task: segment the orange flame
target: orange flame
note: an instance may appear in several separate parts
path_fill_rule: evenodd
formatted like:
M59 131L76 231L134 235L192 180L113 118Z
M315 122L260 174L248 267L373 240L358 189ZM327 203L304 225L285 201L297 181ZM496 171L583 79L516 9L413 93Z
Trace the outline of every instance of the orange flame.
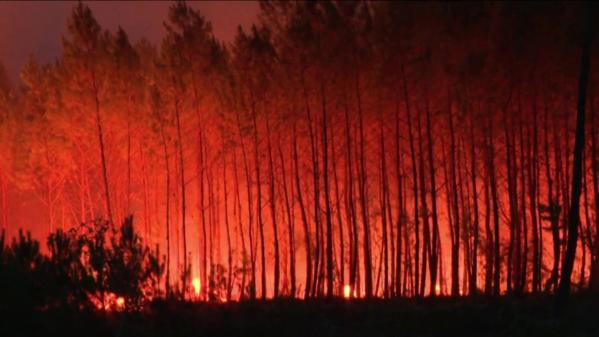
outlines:
M116 306L117 310L121 310L124 309L125 303L125 301L123 297L118 297L116 300Z
M192 279L192 285L194 293L196 297L199 297L201 288L201 284L200 279L196 277Z
M344 298L349 299L351 295L351 289L350 285L345 285L343 289L343 294Z

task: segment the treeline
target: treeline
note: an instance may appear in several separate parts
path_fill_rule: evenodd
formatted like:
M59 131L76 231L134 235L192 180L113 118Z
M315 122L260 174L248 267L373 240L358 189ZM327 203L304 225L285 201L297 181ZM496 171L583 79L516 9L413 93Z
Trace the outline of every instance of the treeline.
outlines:
M556 291L566 247L571 182L583 8L581 4L345 2L262 2L258 23L248 30L240 29L229 46L214 38L210 24L199 12L180 1L169 9L165 37L158 47L144 40L132 44L123 30L104 32L87 6L76 4L69 20L60 59L45 65L31 59L20 74L25 86L19 90L0 85L0 173L2 226L7 228L19 194L37 198L50 233L63 224L84 223L103 217L116 224L135 213L140 231L150 246L159 245L166 256L164 289L183 288L197 276L201 298L210 298L216 274L226 299L278 297L467 295ZM599 285L599 188L595 84L597 72L591 67L583 164L580 235L573 277L575 290ZM595 48L591 50L591 64L596 60Z

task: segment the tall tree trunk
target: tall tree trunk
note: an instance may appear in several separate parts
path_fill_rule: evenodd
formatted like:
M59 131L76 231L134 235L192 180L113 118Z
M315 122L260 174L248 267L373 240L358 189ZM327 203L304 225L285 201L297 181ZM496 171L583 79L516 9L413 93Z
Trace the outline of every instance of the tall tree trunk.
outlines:
M533 112L533 124L532 153L529 158L530 160L528 167L529 171L529 201L533 235L533 259L532 264L533 268L532 283L532 292L538 292L541 288L541 267L542 251L541 247L542 241L541 237L542 233L537 217L538 207L538 193L537 189L538 177L538 158L539 154L538 147L537 113L536 94L533 98L533 104L532 108Z
M387 170L385 156L386 158L384 130L384 120L383 109L381 109L379 121L380 145L380 173L381 177L380 182L380 204L381 210L382 242L382 246L383 254L382 258L383 268L383 294L384 298L389 298L389 273L388 268L389 264L388 247L387 218L386 199L388 185L387 180Z
M509 215L509 237L507 269L507 292L510 294L514 286L512 278L515 270L514 266L519 262L514 263L514 250L517 221L517 217L516 194L517 193L514 178L515 165L512 159L514 150L511 136L509 133L508 126L510 122L507 117L507 109L504 109L504 132L506 147L506 156L507 178L508 187Z
M351 224L350 229L350 259L349 274L350 296L354 296L357 292L358 270L359 253L358 244L358 232L356 208L354 200L354 192L353 169L351 149L352 149L351 136L351 125L350 121L347 100L347 98L344 94L344 109L346 157L346 182L347 186L346 193L346 215L347 221Z
M580 220L579 207L583 172L582 167L582 153L584 148L585 126L585 107L590 64L590 54L592 35L593 34L592 25L595 6L590 4L586 14L586 30L584 33L584 39L582 47L581 66L579 81L579 88L577 110L576 133L575 140L573 170L572 176L571 201L568 217L568 231L567 248L563 263L561 277L557 294L557 301L563 303L567 298L570 292L571 276L575 258Z
M591 224L590 209L588 191L588 180L586 172L586 163L588 154L586 150L584 150L582 159L583 165L582 185L584 189L584 204L585 224L584 228L581 223L580 226L581 235L580 236L583 255L582 258L580 270L580 280L578 286L578 290L583 290L585 285L586 271L587 251L591 251L593 246L591 230Z
M327 126L327 105L324 85L321 81L322 114L322 140L323 172L325 203L326 229L326 273L327 297L332 298L334 294L333 282L334 280L333 267L333 243L332 222L331 207L330 192L328 170L329 170L328 163L328 140L327 133L328 135Z
M171 261L170 254L171 256L170 223L170 171L168 149L164 132L162 125L161 126L161 137L163 148L163 152L165 164L166 174L166 190L165 196L166 208L165 212L166 234L167 247L166 262L166 293L167 297L170 296L170 267Z
M550 228L552 236L553 254L553 263L551 273L549 278L546 282L545 288L551 288L552 291L555 291L557 286L558 271L560 251L559 222L559 208L556 201L554 201L553 192L553 179L550 166L551 160L549 150L549 109L545 100L545 114L544 151L547 188L547 197L548 199L546 207L550 223Z
M363 226L363 255L364 263L365 295L367 299L373 296L372 272L372 263L370 243L370 233L368 207L367 192L367 174L365 164L365 147L364 124L364 120L362 108L359 74L357 72L356 77L356 91L358 112L359 124L359 138L360 160L360 174L361 178L359 179L360 187L359 195L360 194L361 211Z
M402 258L403 222L404 215L403 210L403 196L402 173L401 171L402 163L400 139L400 120L399 97L396 96L395 117L395 153L396 159L395 164L397 191L397 199L396 238L396 253L395 258L396 262L394 292L396 296L402 296Z
M314 208L315 238L315 249L314 264L311 289L312 291L311 296L315 296L319 292L320 269L321 268L320 263L321 238L320 234L321 230L320 219L320 196L319 173L319 167L316 140L307 90L304 78L304 74L302 71L301 76L301 82L303 90L303 95L310 139L310 143L312 162L313 197Z
M474 115L471 113L470 134L470 154L471 164L470 171L471 169L472 196L474 212L474 220L472 224L473 229L472 230L473 241L472 248L472 261L470 273L470 287L469 291L470 295L476 295L478 291L478 257L479 235L479 214L477 180L476 149L474 131Z
M596 127L597 123L596 117L596 113L594 109L594 97L590 96L591 128L591 168L593 189L594 209L595 209L594 216L595 231L594 236L594 244L592 252L591 270L589 284L590 282L590 290L594 292L599 292L599 172L599 165L597 155L597 131Z
M231 297L233 282L233 268L232 247L231 234L229 221L228 208L228 200L227 177L227 162L224 141L223 142L223 150L222 154L223 158L223 165L222 169L223 175L222 177L223 181L224 214L224 219L226 231L227 241L227 269L228 273L227 278L226 293L226 297L227 301L231 301Z
M286 209L288 230L288 248L289 264L290 286L290 293L291 297L296 297L296 269L295 265L296 261L295 254L295 229L294 222L295 218L294 215L294 205L291 204L290 200L285 168L285 163L281 143L279 138L278 148L282 177L281 176ZM293 183L291 186L291 200L294 200Z
M421 119L420 112L417 116L418 142L419 162L419 175L421 192L420 192L422 212L422 217L423 225L422 229L423 237L422 254L420 278L420 283L418 286L418 296L424 296L426 282L427 260L430 253L431 244L430 243L430 232L429 213L426 194L425 172L424 159L425 154L423 150L423 143Z
M279 245L278 228L276 218L276 206L275 183L275 174L274 163L272 153L272 149L270 125L267 118L266 124L267 128L268 154L269 158L269 183L270 201L269 199L271 214L271 221L273 228L274 252L274 292L273 297L276 298L279 296L280 270L280 262Z
M181 226L182 230L183 250L184 254L183 257L184 275L183 284L183 288L186 289L187 281L187 271L189 267L187 260L188 250L187 251L186 228L186 200L185 177L184 159L183 155L182 134L180 118L180 113L179 102L177 98L175 101L175 111L177 134L177 140L179 160L179 167L181 195L181 218L182 222Z
M242 217L243 219L240 192L240 186L237 168L237 158L236 151L234 148L233 153L233 162L235 187L235 191L236 209L235 207L237 218L238 226L238 230L241 241L241 276L241 283L239 289L239 300L245 299L246 275L247 274L246 265L247 252L244 231Z
M418 189L418 182L416 158L415 153L412 119L409 100L409 96L407 90L407 81L403 67L402 65L401 70L403 81L405 105L406 108L409 140L410 152L412 168L413 197L414 211L413 210L415 245L415 252L418 252L420 248L419 223ZM414 279L416 290L419 286L419 273L418 269L420 263L419 258L419 254L416 253L414 260ZM405 248L409 250L408 246Z
M256 263L253 233L253 202L251 186L251 179L250 170L248 162L248 158L243 138L241 121L240 120L239 112L236 109L236 119L243 157L244 169L246 181L246 194L248 217L248 238L250 250L250 267L251 271L249 289L249 296L251 300L256 299ZM206 250L204 255L206 255Z
M205 170L204 145L204 139L200 121L198 118L198 169L197 167L198 175L198 195L199 193L198 202L198 209L200 217L201 230L202 242L202 251L200 265L202 286L201 293L202 297L206 295L205 290L208 285L208 239L206 215L205 192Z
M460 231L460 222L458 200L458 187L456 179L457 174L456 169L456 164L455 153L456 145L451 102L448 97L448 111L447 109L450 132L450 144L451 148L450 153L450 164L451 184L453 204L453 212L454 242L452 242L451 262L452 270L452 279L451 296L460 296L459 287L459 253ZM450 91L448 89L448 96Z
M520 202L521 236L521 250L519 284L517 291L520 294L526 291L528 274L528 224L526 210L526 201L527 183L526 169L529 165L530 159L528 159L526 154L528 151L529 145L525 145L524 130L522 116L520 116L520 126L519 130L520 142L520 186L521 184L520 193ZM530 137L526 137L526 138L530 144Z
M485 167L484 183L485 207L485 279L485 295L492 295L493 279L493 267L494 263L493 258L494 257L493 250L493 234L491 228L491 216L490 193L490 179L489 166L488 163ZM487 164L490 159L488 156L488 141L485 134L484 144L486 157L485 161Z
M493 213L493 232L494 236L493 243L493 294L497 296L500 292L501 259L500 250L500 240L499 217L499 210L497 184L494 159L495 157L495 150L493 138L493 121L490 119L488 127L489 132L488 139L488 149L487 168L489 176L489 182L491 193L491 197Z
M302 195L302 187L300 181L299 165L297 143L297 137L295 124L293 124L293 153L295 169L295 181L302 221L304 231L305 251L306 258L305 287L304 299L308 298L311 294L312 274L311 240L310 237L309 225Z
M103 126L100 111L100 106L99 91L97 85L96 73L95 70L92 70L92 89L94 97L97 134L99 143L101 161L102 171L102 175L104 187L105 199L105 203L108 219L112 225L113 223L113 218L110 195L110 186L109 184L105 146Z
M338 293L343 295L343 289L345 285L345 253L344 228L344 223L342 219L341 208L342 210L339 183L337 169L337 162L335 152L336 147L335 144L335 134L334 130L331 130L331 147L332 151L331 155L332 161L332 167L335 191L335 199L336 215L338 227L339 235L339 278Z
M260 241L260 254L261 276L261 298L266 300L267 294L266 265L264 229L264 222L262 216L262 202L260 164L259 150L258 133L257 114L254 100L252 95L252 102L251 104L252 112L254 149L255 175L256 181L256 194L257 198L256 203L256 210L259 229Z

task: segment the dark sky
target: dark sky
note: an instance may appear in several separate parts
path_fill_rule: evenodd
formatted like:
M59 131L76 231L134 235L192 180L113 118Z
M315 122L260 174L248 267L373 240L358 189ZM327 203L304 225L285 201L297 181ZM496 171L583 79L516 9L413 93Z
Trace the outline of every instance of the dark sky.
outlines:
M31 53L42 62L51 61L61 54L61 35L65 33L67 19L76 3L68 1L44 2L25 1L21 2L12 1L0 2L0 61L6 68L14 85L18 79L20 69ZM144 37L156 44L164 35L163 21L167 19L167 12L171 2L167 1L140 1L100 2L84 1L92 10L97 20L103 28L113 31L120 25L124 28L133 42ZM256 19L260 7L256 1L210 1L194 2L188 1L190 6L200 11L212 24L215 36L228 43L234 37L237 26L249 27Z

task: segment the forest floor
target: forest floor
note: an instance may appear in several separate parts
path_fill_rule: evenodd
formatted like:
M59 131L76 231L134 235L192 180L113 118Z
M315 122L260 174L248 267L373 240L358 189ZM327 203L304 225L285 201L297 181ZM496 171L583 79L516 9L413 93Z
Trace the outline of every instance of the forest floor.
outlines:
M104 316L99 313L58 310L42 312L0 312L0 336L7 336L208 336L362 336L366 337L387 336L599 336L599 296L580 294L572 297L566 307L560 308L561 313L557 313L553 297L542 295L535 296L488 298L453 298L419 299L334 301L318 300L305 301L291 300L262 301L223 304L166 302L155 303L143 313L109 313Z

